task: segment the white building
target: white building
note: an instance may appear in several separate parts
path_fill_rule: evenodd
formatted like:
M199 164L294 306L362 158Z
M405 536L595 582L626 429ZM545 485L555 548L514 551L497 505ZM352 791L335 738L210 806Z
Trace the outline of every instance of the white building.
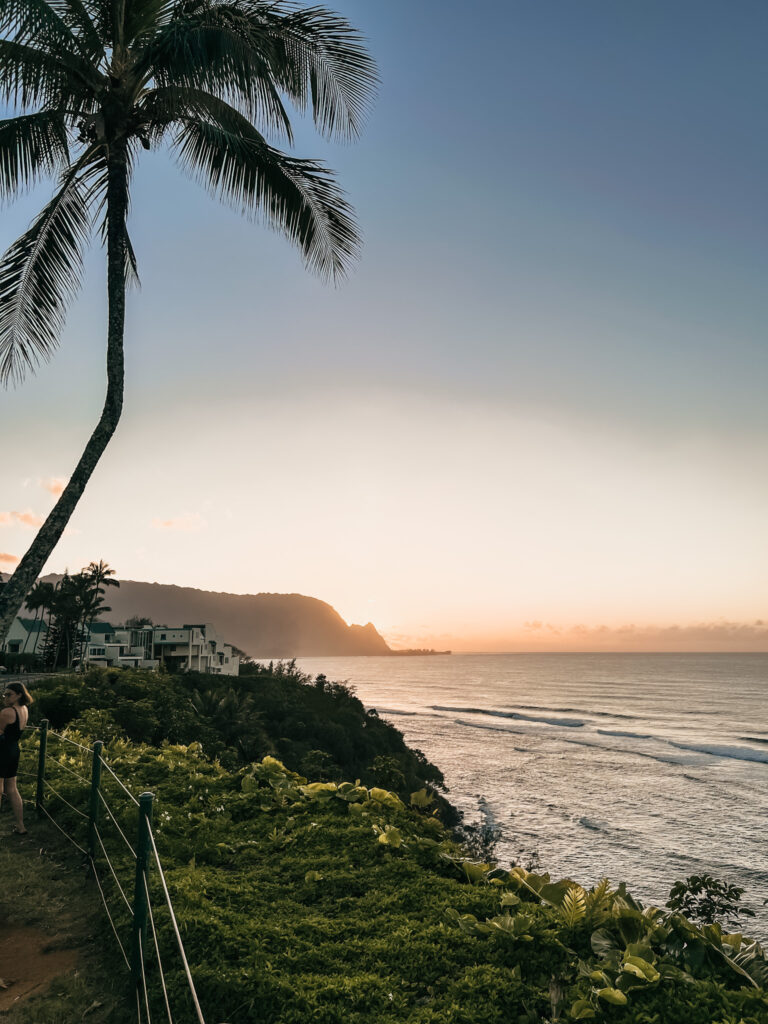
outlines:
M223 675L239 675L239 657L233 653L231 645L227 644L212 624L186 624L179 627L154 626L135 629L112 627L105 623L94 623L90 633L86 656L89 664L155 669L161 664L172 671L195 671Z
M29 654L41 653L43 646L47 629L45 622L41 619L36 619L21 617L15 617L7 635L4 649L7 653L14 654L24 653Z
M156 669L162 664L171 671L195 671L223 675L239 675L239 658L211 623L168 627L164 626L149 626L138 629L116 627L104 622L94 622L90 628L85 654L86 664L101 666ZM42 621L17 617L8 633L5 650L9 653L42 653L46 629Z

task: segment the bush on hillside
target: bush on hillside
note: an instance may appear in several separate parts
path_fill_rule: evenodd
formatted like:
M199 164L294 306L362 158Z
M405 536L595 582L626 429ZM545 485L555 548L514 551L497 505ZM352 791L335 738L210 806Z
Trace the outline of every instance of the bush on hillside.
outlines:
M52 729L75 728L104 740L119 736L157 746L165 741L177 744L200 743L207 756L232 769L270 755L278 758L291 769L320 780L359 779L367 785L394 789L407 801L411 793L425 787L435 792L442 819L454 825L460 816L439 791L445 791L443 774L418 751L407 747L400 731L363 705L348 686L328 680L322 675L310 679L291 662L253 666L250 674L240 677L220 677L197 673L172 674L143 671L93 668L81 675L75 674L40 681L36 688L35 715L49 719Z

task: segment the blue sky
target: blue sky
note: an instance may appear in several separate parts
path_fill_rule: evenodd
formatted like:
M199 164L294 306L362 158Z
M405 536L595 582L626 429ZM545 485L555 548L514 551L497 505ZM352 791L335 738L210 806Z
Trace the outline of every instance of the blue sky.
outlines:
M136 177L131 227L143 284L128 303L126 408L122 425L50 566L56 570L104 556L122 576L245 592L297 590L330 600L349 621L374 621L391 639L501 648L534 643L525 622L594 628L751 625L766 617L766 319L766 7L763 3L454 2L346 2L333 4L364 32L380 68L382 86L362 140L349 147L320 140L305 123L297 130L297 153L322 157L335 168L357 211L365 242L360 266L335 290L307 276L289 244L208 198L160 152L147 155ZM57 357L21 388L0 398L0 430L15 441L0 473L0 511L44 514L51 502L36 481L68 475L102 402L105 319L103 255L96 246ZM11 243L44 199L43 191L4 211L0 244ZM0 531L0 552L19 556L30 534L13 518Z

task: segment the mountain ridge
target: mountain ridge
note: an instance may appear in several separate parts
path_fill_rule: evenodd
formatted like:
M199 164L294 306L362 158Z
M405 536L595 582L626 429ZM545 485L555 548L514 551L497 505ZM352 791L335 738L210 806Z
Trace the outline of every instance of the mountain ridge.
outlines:
M371 622L364 625L348 624L331 605L317 598L294 593L235 594L176 585L127 580L120 580L120 588L108 588L105 598L111 609L104 618L115 623L137 615L150 617L155 623L173 624L212 622L228 643L233 643L255 659L355 655L385 655L393 653ZM49 574L43 578L49 582L61 578L59 574Z

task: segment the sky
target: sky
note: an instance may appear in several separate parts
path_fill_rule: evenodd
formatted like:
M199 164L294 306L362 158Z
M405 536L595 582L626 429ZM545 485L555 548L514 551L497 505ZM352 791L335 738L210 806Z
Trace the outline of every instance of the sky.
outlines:
M372 622L393 646L486 650L768 650L768 356L766 314L768 138L765 131L767 6L756 2L564 0L387 0L335 0L331 5L364 33L382 81L362 138L350 145L323 140L299 119L294 151L332 166L354 206L364 240L360 263L338 288L313 279L287 241L211 199L162 152L146 153L136 173L130 228L143 284L127 300L125 407L121 423L46 570L75 570L102 557L121 577L238 593L297 592L328 600L348 622ZM103 404L106 324L104 253L96 242L57 354L19 387L0 392L0 571L11 571L75 465ZM51 192L44 186L1 211L0 249L18 237Z

